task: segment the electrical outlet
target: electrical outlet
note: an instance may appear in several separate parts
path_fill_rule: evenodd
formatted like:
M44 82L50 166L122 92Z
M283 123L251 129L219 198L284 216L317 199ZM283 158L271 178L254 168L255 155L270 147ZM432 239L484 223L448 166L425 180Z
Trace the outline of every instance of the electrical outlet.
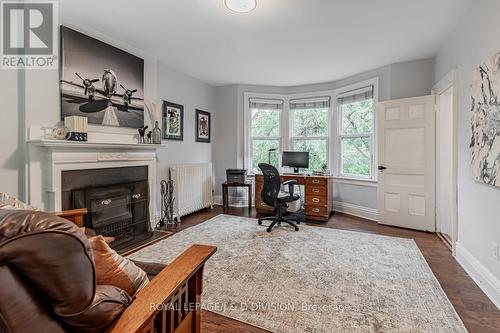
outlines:
M493 254L494 258L498 261L500 261L500 245L496 243L494 243L493 246Z

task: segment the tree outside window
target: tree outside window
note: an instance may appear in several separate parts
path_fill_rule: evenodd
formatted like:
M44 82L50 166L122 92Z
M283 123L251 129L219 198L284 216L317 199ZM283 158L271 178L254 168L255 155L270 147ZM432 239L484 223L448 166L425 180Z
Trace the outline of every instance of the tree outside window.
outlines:
M280 131L281 113L281 109L274 105L261 104L261 105L254 104L251 108L251 146L252 172L256 173L260 171L258 167L258 163L268 163L269 155L271 156L271 164L277 168L279 168L279 156L281 137ZM269 153L269 149L276 149L276 151Z
M340 163L340 173L344 176L367 178L371 177L373 173L372 166L372 146L373 142L374 112L374 105L371 90L366 92L344 98L339 99L340 123L340 136L339 134L341 152Z
M315 103L311 105L305 104L291 103L293 128L292 129L292 147L294 151L302 151L309 152L309 170L321 170L325 164L328 168L328 142L329 124L328 120L329 112L329 103L325 102Z

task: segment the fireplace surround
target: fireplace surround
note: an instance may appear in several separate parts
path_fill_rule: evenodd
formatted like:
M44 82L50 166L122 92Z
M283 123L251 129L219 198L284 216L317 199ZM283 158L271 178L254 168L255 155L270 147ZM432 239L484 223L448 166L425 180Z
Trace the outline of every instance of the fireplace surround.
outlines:
M82 198L83 193L77 191L85 189L89 198L109 194L116 195L115 190L130 194L129 199L121 198L127 203L123 207L128 207L124 213L134 215L134 209L141 209L147 222L142 224L143 230L153 230L154 226L152 216L157 216L156 203L156 186L157 180L156 165L156 149L163 147L156 145L140 145L128 143L100 143L96 142L80 143L61 141L35 139L29 141L28 190L28 200L32 205L47 211L60 211L72 206L72 197ZM68 175L72 175L77 171L88 170L88 177L101 176L99 180L93 179L87 184L62 180ZM98 194L100 187L108 187L111 192ZM72 191L67 191L69 185L73 186ZM140 184L136 189L130 184ZM141 198L133 198L137 194L141 194ZM94 204L107 199L95 200ZM137 193L138 187L143 192ZM140 203L147 195L147 200ZM91 206L89 211L96 210Z

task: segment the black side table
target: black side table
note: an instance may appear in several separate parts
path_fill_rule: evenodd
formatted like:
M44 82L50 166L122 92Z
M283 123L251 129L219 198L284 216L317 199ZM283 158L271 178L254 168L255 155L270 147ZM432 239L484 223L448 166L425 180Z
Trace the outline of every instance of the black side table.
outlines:
M248 189L248 209L249 213L251 213L252 207L252 182L248 181L244 183L228 183L226 182L222 183L223 206L223 212L226 213L229 207L228 198L228 188L231 187L247 187Z

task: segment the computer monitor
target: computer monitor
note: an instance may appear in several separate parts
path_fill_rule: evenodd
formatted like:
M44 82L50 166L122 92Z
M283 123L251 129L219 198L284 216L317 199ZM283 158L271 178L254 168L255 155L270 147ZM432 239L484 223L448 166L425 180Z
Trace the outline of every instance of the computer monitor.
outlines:
M282 157L282 166L290 167L294 168L294 173L298 173L299 172L299 168L305 168L305 169L309 168L309 152L299 152L291 151L289 152L283 152Z

